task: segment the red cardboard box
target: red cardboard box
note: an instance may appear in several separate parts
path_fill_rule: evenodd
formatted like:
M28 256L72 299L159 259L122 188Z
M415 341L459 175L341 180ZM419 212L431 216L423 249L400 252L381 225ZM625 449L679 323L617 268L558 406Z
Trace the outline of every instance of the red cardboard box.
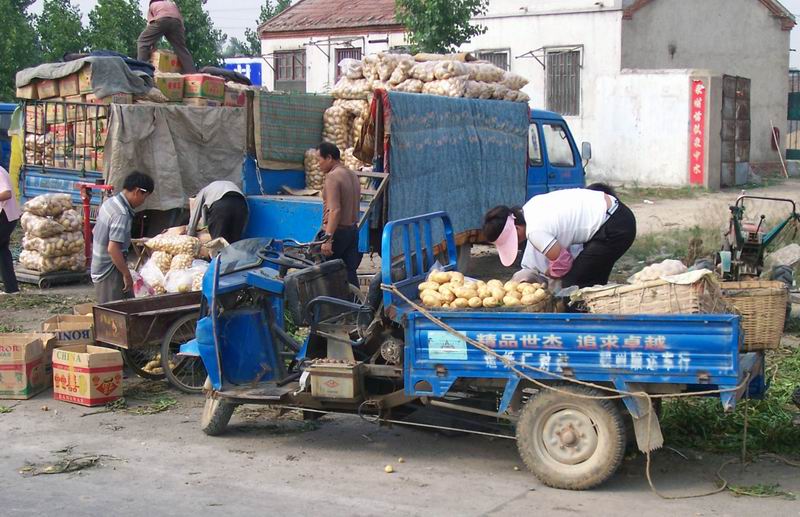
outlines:
M27 334L2 334L0 338L0 399L13 399L24 400L32 397L45 389L48 385L45 373L44 352L44 345L41 338Z
M224 105L228 107L242 107L246 106L247 98L246 91L242 90L234 89L226 87L225 94L225 101Z
M122 378L123 360L119 351L108 348L89 345L76 345L55 349L53 353L53 382L55 399L85 406L94 406L103 405L118 399L123 395Z
M225 81L221 78L206 74L194 74L184 76L184 98L203 98L223 102L225 99Z

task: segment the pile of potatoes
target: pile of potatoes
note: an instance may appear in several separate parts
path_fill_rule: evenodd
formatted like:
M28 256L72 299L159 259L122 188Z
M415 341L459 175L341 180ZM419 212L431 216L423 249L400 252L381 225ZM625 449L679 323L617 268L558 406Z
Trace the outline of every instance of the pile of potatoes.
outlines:
M528 84L528 80L520 75L504 70L488 62L466 62L449 56L393 54L381 52L363 57L360 68L362 76L356 77L359 69L352 60L348 60L347 72L333 88L332 95L338 99L368 99L375 90L381 89L412 93L422 93L445 96L503 100L527 103L531 98L520 90Z
M548 292L539 284L523 283L513 281L503 282L499 280L479 281L472 282L466 281L463 274L456 272L433 271L419 286L420 298L424 306L434 308L484 308L534 306L545 300Z
M82 216L74 209L70 194L47 194L32 199L23 206L23 212L20 222L25 233L22 243L23 252L20 256L20 262L25 268L42 273L49 273L59 271L79 271L85 269L85 243L82 231L83 227Z
M187 254L196 257L200 249L200 240L196 237L185 235L176 235L162 234L148 240L145 244L150 250L164 252L170 256L170 261L172 256L183 254Z

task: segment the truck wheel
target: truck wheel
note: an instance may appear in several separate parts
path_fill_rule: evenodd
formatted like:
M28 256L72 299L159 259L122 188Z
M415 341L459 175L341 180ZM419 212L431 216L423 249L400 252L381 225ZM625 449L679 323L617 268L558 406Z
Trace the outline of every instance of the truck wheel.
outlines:
M583 395L602 396L600 391L573 385L558 385L560 392L544 390L533 397L524 407L517 425L517 442L520 455L527 466L544 484L556 488L574 490L583 490L597 486L612 476L620 465L624 454L626 435L624 422L616 402L612 400L587 399L570 396L567 392Z
M237 405L212 396L210 393L206 399L201 422L201 428L204 433L210 436L217 436L221 434L225 431L234 411Z

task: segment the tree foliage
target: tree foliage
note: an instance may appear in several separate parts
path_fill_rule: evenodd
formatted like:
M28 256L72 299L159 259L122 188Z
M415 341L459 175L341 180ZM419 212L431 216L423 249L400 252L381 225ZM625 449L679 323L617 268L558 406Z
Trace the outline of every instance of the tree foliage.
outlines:
M146 23L141 11L138 0L98 0L97 4L89 14L89 27L87 34L88 46L93 50L112 50L133 57L137 56L137 40L140 33L144 30Z
M260 15L257 21L257 27L276 16L292 5L292 0L266 0L264 5L261 8ZM258 29L247 28L245 31L245 41L248 47L247 53L250 55L260 56L262 51L260 35Z
M71 4L70 0L45 0L41 16L36 16L36 27L40 40L43 60L47 62L57 61L61 59L66 52L79 52L84 50L85 46L81 14L79 8Z
M486 13L489 0L396 0L396 16L399 22L405 26L413 49L419 52L451 52L474 37L486 32L486 26L470 23L472 18Z
M0 0L0 13L3 13L2 34L0 38L0 101L11 101L16 97L15 84L16 73L22 69L38 64L39 60L38 43L32 20L24 11L31 2L15 0Z
M220 60L220 50L227 37L222 31L215 29L209 14L204 9L202 0L174 0L179 7L184 20L187 47L192 54L195 64L199 67L210 65L218 65Z

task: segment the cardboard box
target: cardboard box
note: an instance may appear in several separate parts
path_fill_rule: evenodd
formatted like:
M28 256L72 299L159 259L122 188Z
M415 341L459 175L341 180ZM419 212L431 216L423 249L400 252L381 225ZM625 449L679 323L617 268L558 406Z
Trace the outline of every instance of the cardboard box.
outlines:
M37 90L37 94L40 99L48 99L60 96L59 81L57 80L39 80L36 84Z
M184 89L184 76L178 74L156 73L154 80L155 86L167 97L169 101L174 102L180 101L183 99Z
M66 106L62 103L65 101L61 98L56 98L50 99L45 103L46 116L48 124L58 123L62 123L66 121Z
M20 99L33 100L38 100L38 94L36 86L33 82L23 87L16 89L16 97Z
M79 93L84 94L93 93L92 76L92 69L91 64L87 64L78 72L79 86Z
M241 90L229 88L226 88L225 93L225 100L224 105L228 107L242 107L246 106L247 100L247 95L245 90Z
M47 128L45 124L45 110L44 106L38 105L33 106L26 106L26 124L25 128L27 133L42 135L46 133Z
M180 63L176 54L169 50L160 49L152 53L151 61L155 69L156 73L179 73L182 71Z
M63 97L75 96L80 94L80 89L79 76L77 72L68 76L59 79L59 95Z
M206 74L193 74L184 76L184 98L201 98L223 102L225 99L225 81L221 78Z
M48 132L51 133L51 137L57 147L63 147L65 144L70 145L74 143L74 128L72 123L59 123L57 124L52 124L48 125Z
M85 102L89 104L109 105L112 104L133 104L133 95L126 93L118 93L102 98L98 98L92 93L85 95L86 100Z
M90 148L95 147L96 141L96 130L94 121L90 120L85 120L75 124L75 147L82 148L86 147Z
M102 118L106 118L108 115L108 108L103 105L90 105L86 107L86 120L92 120Z
M104 149L100 148L95 150L96 162L96 172L104 172L105 168L104 167Z
M183 100L183 104L187 106L202 107L218 107L222 106L222 102L217 100L213 100L201 98L187 98Z
M107 404L121 397L123 392L122 383L123 360L119 351L108 348L89 345L76 345L56 349L52 352L54 399L86 406L95 406Z
M46 376L45 383L46 387L52 386L52 352L55 347L56 337L54 334L46 333L15 333L8 335L23 338L27 338L31 340L41 339L43 350L43 359L45 378Z
M41 338L25 334L2 334L0 338L0 399L13 399L24 400L32 397L45 389L48 385L45 372L44 355L44 347Z
M83 105L87 101L84 95L77 95L75 96L67 97L64 99L66 103L66 118L67 122L74 122L86 120L86 113L87 107Z
M42 323L42 331L55 334L57 341L56 347L76 345L89 345L94 344L94 321L93 317L70 315L56 315L47 320Z

